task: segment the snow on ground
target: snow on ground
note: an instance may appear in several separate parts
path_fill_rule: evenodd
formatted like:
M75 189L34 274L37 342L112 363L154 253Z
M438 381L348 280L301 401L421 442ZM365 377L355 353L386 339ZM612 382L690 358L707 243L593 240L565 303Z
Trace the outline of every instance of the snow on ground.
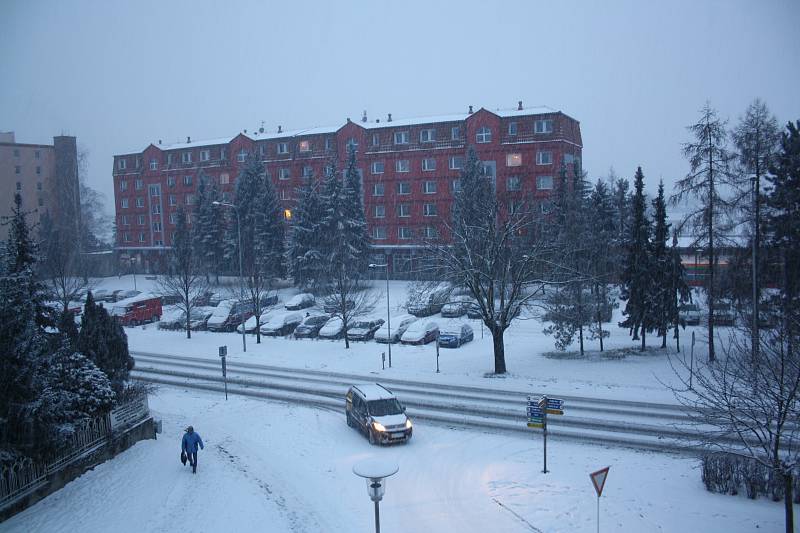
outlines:
M623 532L738 532L783 530L783 509L780 503L707 493L701 484L696 459L555 441L548 448L548 474L541 474L542 444L539 432L528 438L487 433L416 423L414 438L406 445L373 448L362 435L346 425L343 413L231 396L227 402L218 394L164 387L151 400L151 410L164 421L164 432L157 441L143 441L113 460L99 466L36 505L0 525L2 532L214 532L231 531L318 532L373 531L373 508L363 480L352 473L352 465L367 457L389 458L397 462L401 470L389 480L381 507L382 531L539 532L594 532L597 500L588 473L609 465L610 471L601 502L601 530ZM205 441L196 476L179 462L181 428L192 423Z

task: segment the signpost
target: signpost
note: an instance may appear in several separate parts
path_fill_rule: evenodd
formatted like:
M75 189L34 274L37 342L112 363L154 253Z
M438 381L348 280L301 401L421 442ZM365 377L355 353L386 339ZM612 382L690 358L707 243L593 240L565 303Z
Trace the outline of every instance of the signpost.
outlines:
M597 532L599 533L599 509L600 497L602 493L605 482L609 471L609 466L597 471L590 474L591 479L597 494Z
M564 415L564 400L560 399L550 398L543 396L536 400L528 395L526 412L527 416L527 426L533 428L541 428L543 431L543 473L548 473L547 466L547 415Z
M224 382L225 394L225 398L227 402L227 398L228 400L226 369L226 364L227 346L219 346L219 356L221 359L222 373Z

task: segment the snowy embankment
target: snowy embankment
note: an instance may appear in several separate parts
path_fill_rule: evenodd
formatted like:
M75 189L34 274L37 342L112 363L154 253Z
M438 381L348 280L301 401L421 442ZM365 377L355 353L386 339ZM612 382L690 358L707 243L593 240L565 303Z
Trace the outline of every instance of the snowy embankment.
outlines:
M343 413L231 396L227 402L219 395L163 387L151 400L151 410L164 420L164 432L157 441L143 441L113 460L101 465L38 504L0 525L3 532L170 532L178 530L205 532L238 531L311 532L372 531L373 509L363 480L352 474L352 466L363 458L375 456L394 459L401 469L388 482L381 510L382 531L531 532L595 532L596 497L587 473L609 465L611 469L601 502L601 531L723 532L776 531L782 529L783 511L781 504L708 493L702 488L695 460L666 455L560 442L548 445L548 474L541 474L542 444L538 432L528 438L449 429L416 422L414 438L406 445L378 448L345 424ZM178 462L181 428L192 423L205 441L196 476Z

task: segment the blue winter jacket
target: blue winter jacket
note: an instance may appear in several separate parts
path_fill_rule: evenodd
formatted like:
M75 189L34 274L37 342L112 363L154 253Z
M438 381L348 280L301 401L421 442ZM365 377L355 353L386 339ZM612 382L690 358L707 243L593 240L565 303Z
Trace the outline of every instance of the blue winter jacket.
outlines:
M182 442L182 451L189 453L197 453L199 444L200 449L204 449L204 446L201 438L197 432L186 432L183 437Z

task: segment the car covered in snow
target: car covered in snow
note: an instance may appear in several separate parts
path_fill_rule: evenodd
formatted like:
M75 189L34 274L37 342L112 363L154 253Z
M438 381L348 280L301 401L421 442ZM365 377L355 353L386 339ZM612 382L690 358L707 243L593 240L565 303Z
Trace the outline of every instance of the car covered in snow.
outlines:
M406 410L392 392L381 385L376 383L354 385L349 388L345 397L345 413L348 426L358 429L367 436L371 444L387 444L397 442L406 442L411 438L413 431L413 424L406 414Z
M293 334L295 338L312 338L317 337L321 329L330 318L330 315L326 314L307 314L299 325L295 329Z
M448 283L441 283L432 288L424 288L418 291L414 291L409 297L408 307L407 308L409 313L418 317L426 317L440 312L447 301L452 290L452 286Z
M439 333L439 346L446 348L458 348L463 344L472 341L474 338L474 333L472 328L469 324L455 324L441 329Z
M224 300L216 307L207 322L207 328L211 331L234 331L237 326L248 319L253 315L252 306L232 300Z
M418 320L416 316L409 314L402 314L391 318L389 323L385 323L374 333L374 340L379 343L395 343L399 342L402 335L410 324ZM391 337L389 334L389 325L391 325Z
M378 318L374 318L372 319L363 319L355 321L348 329L347 338L354 341L366 341L371 339L377 330L381 327L385 320Z
M679 309L679 317L681 321L688 325L699 325L703 315L699 308L697 304L682 304Z
M341 312L342 304L340 299L335 297L326 297L323 303L323 309L325 313L333 314L334 313ZM346 299L344 305L347 310L352 310L355 306L355 302L351 299Z
M319 338L328 339L339 339L343 338L344 332L344 325L342 319L339 317L332 317L320 328L318 335Z
M185 313L180 309L173 308L164 312L158 324L158 329L167 330L176 330L184 327L184 321Z
M408 327L401 337L401 344L420 345L429 343L435 340L439 333L438 323L428 320L419 320L409 325Z
M260 331L262 335L273 336L280 336L287 335L293 332L296 327L302 322L304 316L302 312L294 311L288 312L277 312L269 314L267 322L260 327Z
M315 299L313 295L309 293L301 293L294 296L285 303L285 309L294 311L304 309L313 306L315 303Z
M110 290L103 289L99 289L92 292L93 299L98 302L104 301L108 301L111 294Z
M444 304L441 310L441 316L444 317L453 318L460 317L466 314L473 300L470 296L463 295L452 296L448 302Z
M255 314L249 318L242 324L239 324L236 328L237 333L242 333L243 328L246 333L251 333L255 332L257 320ZM264 311L260 316L258 321L259 327L267 322L269 319L271 311Z

